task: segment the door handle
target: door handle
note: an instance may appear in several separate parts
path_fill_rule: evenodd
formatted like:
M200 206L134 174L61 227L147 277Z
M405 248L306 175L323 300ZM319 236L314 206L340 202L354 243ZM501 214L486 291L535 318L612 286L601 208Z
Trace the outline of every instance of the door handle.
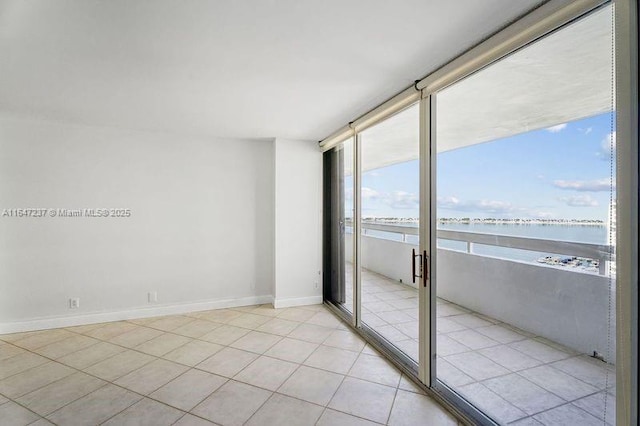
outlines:
M427 282L429 279L429 265L430 259L427 255L427 253L425 249L423 252L423 269L422 273L423 287L427 287Z
M415 285L416 280L414 279L418 278L422 278L423 274L422 275L423 263L423 258L421 254L416 254L416 253L415 249L412 249L412 281ZM421 273L420 275L416 275L416 257L420 257L420 269Z

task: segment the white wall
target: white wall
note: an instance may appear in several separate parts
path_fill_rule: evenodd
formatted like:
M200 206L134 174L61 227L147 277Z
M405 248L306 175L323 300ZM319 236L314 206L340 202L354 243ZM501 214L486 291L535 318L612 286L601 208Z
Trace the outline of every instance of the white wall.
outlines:
M564 345L586 354L592 354L594 350L603 355L608 362L615 363L615 344L609 348L608 336L615 336L615 308L610 309L609 301L615 306L615 283L610 294L609 277L540 266L533 264L493 258L447 250L438 249L436 279L438 296L463 306Z
M274 261L275 307L283 307L322 302L321 263L321 205L322 155L315 141L299 141L276 139L274 143L274 159L275 181L274 187L275 217Z
M419 246L403 242L395 241L364 235L361 238L361 261L362 267L380 274L395 281L401 282L416 289L420 278L416 278L416 284L413 283L412 270L412 248L419 254ZM345 261L353 262L353 250L348 249L353 245L353 234L345 234ZM416 268L419 268L419 259L416 259Z
M615 307L615 289L609 294L609 277L566 270L442 249L438 249L436 274L437 296L477 312L505 322L537 335L542 336L583 353L592 354L596 350L610 362L615 361L615 345L608 347L608 336L615 336L615 309L609 310L609 296ZM417 285L411 283L411 248L419 249L416 245L363 235L361 239L362 249L362 267L397 281L401 280L413 288ZM347 233L344 246L350 246L353 236ZM347 249L346 260L351 261L351 253Z
M273 145L270 141L224 140L37 122L0 117L0 209L23 208L130 208L130 218L22 218L0 217L0 332L192 310L234 304L264 303L271 300L273 287L274 197ZM283 225L299 217L306 220L279 239L280 263L284 264L289 251L304 250L304 245L314 241L311 213L320 205L306 206L309 190L310 174L318 174L308 145L299 152L310 158L302 164L292 164L283 172L279 187L280 217ZM300 280L300 276L281 268L277 277L287 280ZM302 230L312 234L293 247L293 235ZM68 306L69 297L80 297L80 309L71 310ZM158 304L148 304L148 291L158 291ZM315 255L311 248L295 261ZM293 173L291 187L284 181L289 172ZM282 142L283 148L294 150L295 145ZM285 163L289 155L280 151L280 157ZM297 214L299 205L310 208Z

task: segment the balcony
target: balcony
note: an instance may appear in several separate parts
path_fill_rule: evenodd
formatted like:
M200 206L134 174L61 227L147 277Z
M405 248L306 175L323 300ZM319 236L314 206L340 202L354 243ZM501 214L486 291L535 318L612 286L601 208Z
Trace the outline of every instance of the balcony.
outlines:
M505 424L528 418L544 424L552 424L561 418L565 424L615 423L615 344L608 348L609 339L615 336L615 310L615 293L608 294L614 276L609 275L610 250L608 246L452 231L438 231L437 282L437 375L440 380L498 421ZM362 319L392 344L414 359L418 358L418 293L411 281L411 251L417 248L417 229L397 225L364 223L362 241ZM538 253L569 255L597 260L598 269L589 271L570 266L551 265L535 262ZM484 246L501 247L530 251L533 259L529 262L487 256L479 253ZM352 234L347 234L345 245L349 247ZM440 246L460 246L460 251ZM347 294L347 304L352 303L351 294Z

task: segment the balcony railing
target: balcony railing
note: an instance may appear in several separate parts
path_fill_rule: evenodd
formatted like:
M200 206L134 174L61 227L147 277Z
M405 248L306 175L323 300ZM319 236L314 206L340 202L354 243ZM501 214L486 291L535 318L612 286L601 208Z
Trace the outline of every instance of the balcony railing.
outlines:
M419 233L419 229L415 227L399 226L400 225L386 224L370 223L362 222L363 235L368 235L368 230L374 230L398 234L401 236L401 242L408 242L408 236L410 235L417 236Z
M558 343L582 353L608 354L606 361L611 363L615 358L615 350L609 348L607 336L615 334L615 317L610 306L615 306L615 274L608 267L613 260L613 246L460 231L437 230L437 238L443 242L439 246L435 271L437 296L443 299ZM362 226L361 267L412 287L411 263L412 249L416 247L419 230L415 227L392 224L364 222ZM598 269L590 262L594 270L550 265L535 261L545 254L599 260ZM345 260L351 262L353 253L350 249L352 235L348 229L345 238ZM452 241L461 249L442 247ZM515 253L514 258L508 257L512 249ZM486 246L500 247L500 250L493 250Z
M437 230L437 239L462 242L466 243L466 253L482 255L474 252L474 245L492 246L561 255L579 257L598 261L598 271L600 275L606 275L609 269L607 265L614 257L614 247L609 245L594 244L533 238L471 232L465 231ZM419 232L418 228L391 224L373 223L362 222L363 235L376 238L376 234L372 236L370 231L380 231L399 235L401 242L409 243L409 236L418 236Z

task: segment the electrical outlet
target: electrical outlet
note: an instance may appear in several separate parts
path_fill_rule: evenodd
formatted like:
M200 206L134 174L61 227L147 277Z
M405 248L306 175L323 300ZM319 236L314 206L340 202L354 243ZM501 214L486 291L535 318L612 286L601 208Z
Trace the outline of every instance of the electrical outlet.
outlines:
M157 292L153 291L148 293L148 302L151 303L157 303L158 299Z
M80 298L70 298L69 301L69 308L71 309L75 309L79 308L80 304Z

